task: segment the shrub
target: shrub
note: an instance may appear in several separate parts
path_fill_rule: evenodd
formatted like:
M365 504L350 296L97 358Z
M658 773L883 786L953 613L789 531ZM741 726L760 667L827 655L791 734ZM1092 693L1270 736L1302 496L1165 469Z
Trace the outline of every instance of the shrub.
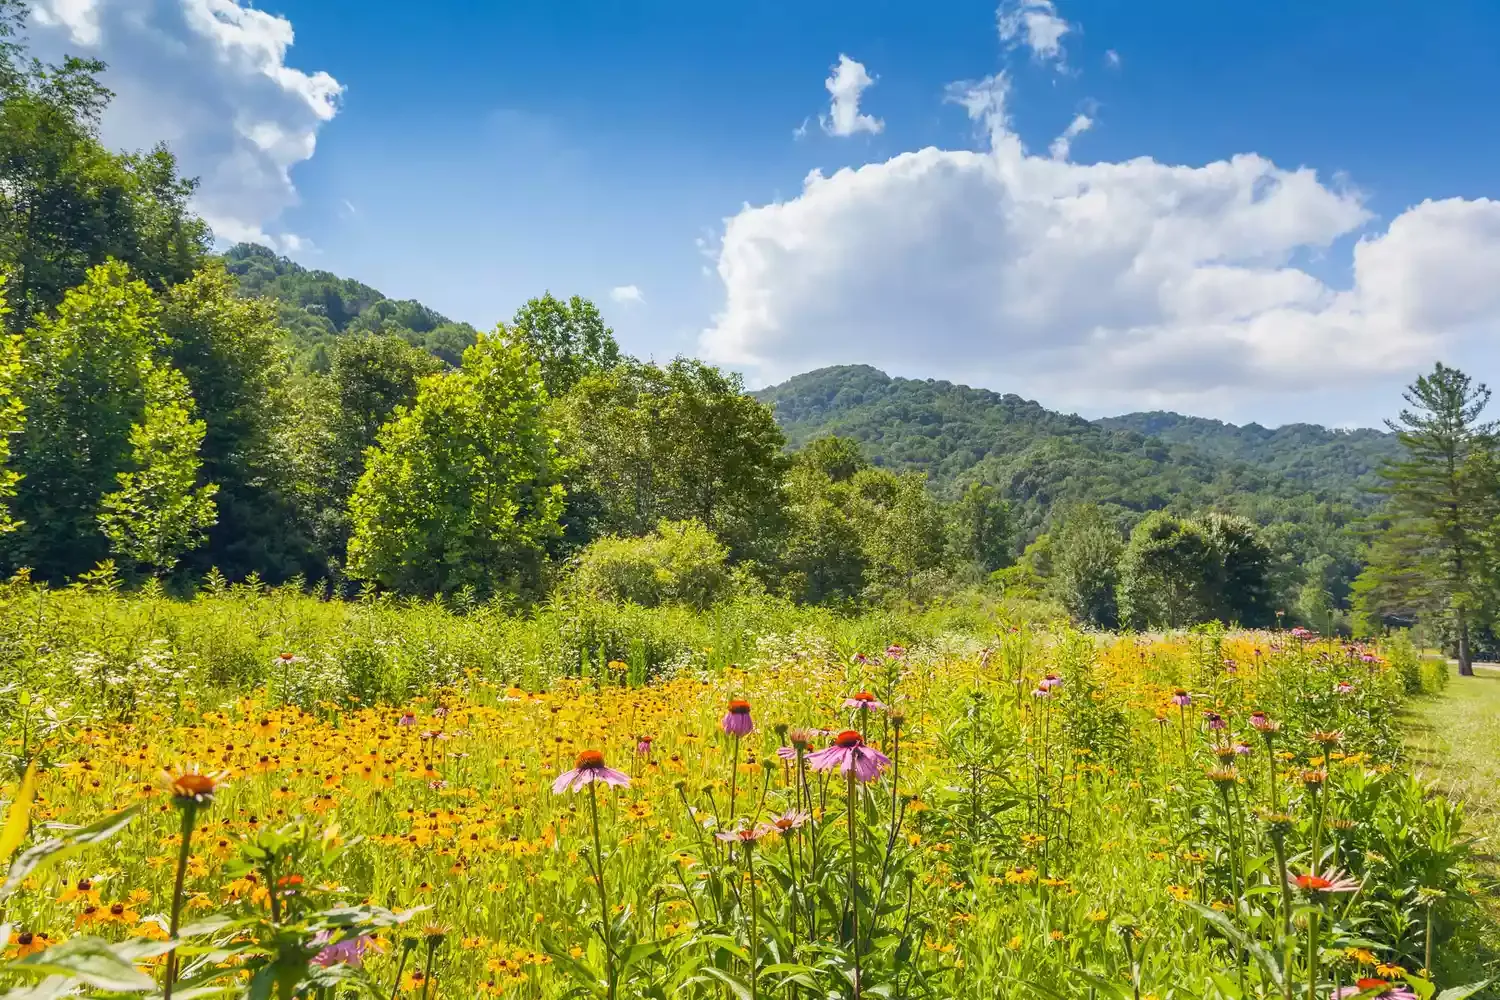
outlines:
M697 520L673 521L662 520L654 532L639 538L608 536L594 541L580 554L573 580L576 588L609 600L633 603L649 608L666 604L683 604L702 611L717 602L732 590L733 576L727 565L728 549Z

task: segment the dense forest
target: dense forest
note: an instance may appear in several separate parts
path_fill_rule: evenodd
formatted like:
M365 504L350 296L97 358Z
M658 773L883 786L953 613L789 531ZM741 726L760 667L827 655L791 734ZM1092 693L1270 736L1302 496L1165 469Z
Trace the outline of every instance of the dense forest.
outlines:
M21 48L25 4L0 2L0 270L7 308L0 366L0 570L58 584L96 575L186 589L205 579L301 581L331 595L377 592L534 605L581 594L643 604L707 604L748 590L803 604L927 603L966 592L1025 602L1101 626L1177 626L1216 618L1251 625L1300 621L1326 628L1428 617L1484 627L1491 589L1471 578L1496 533L1484 504L1492 437L1477 419L1488 391L1444 367L1414 387L1396 433L1229 425L1159 412L1087 422L1018 397L941 382L892 378L868 366L828 367L750 395L738 376L686 357L661 365L626 356L591 301L541 294L487 332L250 244L219 253L169 149L117 153L100 143L98 122L110 99L95 61L37 64ZM1468 519L1451 552L1431 543L1440 506L1397 503L1417 461L1458 469L1464 477L1443 487ZM1459 428L1434 446L1426 425Z

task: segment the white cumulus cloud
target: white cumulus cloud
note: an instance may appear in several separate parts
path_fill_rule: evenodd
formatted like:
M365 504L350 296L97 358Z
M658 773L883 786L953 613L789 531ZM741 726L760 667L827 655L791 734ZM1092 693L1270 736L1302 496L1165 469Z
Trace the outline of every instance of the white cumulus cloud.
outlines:
M1040 62L1052 63L1061 68L1064 62L1063 38L1073 27L1059 15L1053 0L1003 0L996 12L996 24L1001 41L1008 46L1022 45L1031 51L1033 58Z
M859 105L863 92L875 83L862 63L840 54L839 59L825 85L831 97L830 114L819 118L825 132L832 136L847 137L860 132L879 133L885 128L882 120L860 112Z
M1253 152L1199 165L1168 164L1146 157L1085 165L1029 152L1006 120L1007 80L1002 74L951 94L988 134L978 150L926 148L827 176L814 170L794 198L744 209L726 222L715 265L725 293L722 309L700 337L704 355L770 381L826 364L866 362L893 370L1000 387L1095 412L1141 406L1224 407L1226 400L1287 398L1283 394L1405 374L1468 333L1500 334L1500 200L1423 201L1376 229L1360 193L1304 167L1286 169ZM1352 241L1346 279L1331 278L1333 250Z
M631 284L611 288L610 297L614 302L624 304L639 304L644 303L644 295L637 285Z
M142 150L164 140L178 156L184 174L202 179L193 206L224 240L254 239L291 252L307 244L293 234L275 231L279 215L298 201L291 171L314 155L319 129L336 115L343 87L325 71L308 72L287 64L295 33L290 20L232 0L35 0L30 35L32 49L51 60L65 52L99 58L109 64L102 80L117 94L102 123L102 136L110 146Z

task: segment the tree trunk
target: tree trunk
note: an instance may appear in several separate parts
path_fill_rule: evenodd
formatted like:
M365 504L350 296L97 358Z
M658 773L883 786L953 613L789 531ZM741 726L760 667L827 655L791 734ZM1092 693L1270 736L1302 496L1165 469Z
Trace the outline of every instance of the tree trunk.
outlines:
M1464 608L1458 608L1456 614L1457 633L1458 643L1458 674L1467 677L1474 675L1469 642L1469 632L1466 614Z

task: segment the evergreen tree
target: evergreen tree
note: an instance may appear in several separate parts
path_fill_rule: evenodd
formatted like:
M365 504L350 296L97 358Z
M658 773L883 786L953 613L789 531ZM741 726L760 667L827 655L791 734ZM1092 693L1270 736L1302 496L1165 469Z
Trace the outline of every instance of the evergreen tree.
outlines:
M1389 426L1396 431L1405 454L1382 469L1388 501L1384 534L1371 548L1371 562L1359 585L1361 608L1367 616L1383 603L1440 609L1452 631L1461 675L1472 675L1471 630L1487 621L1489 567L1494 563L1485 543L1497 518L1496 424L1479 420L1492 393L1460 370L1437 363L1431 373L1419 377L1403 394L1408 405Z

